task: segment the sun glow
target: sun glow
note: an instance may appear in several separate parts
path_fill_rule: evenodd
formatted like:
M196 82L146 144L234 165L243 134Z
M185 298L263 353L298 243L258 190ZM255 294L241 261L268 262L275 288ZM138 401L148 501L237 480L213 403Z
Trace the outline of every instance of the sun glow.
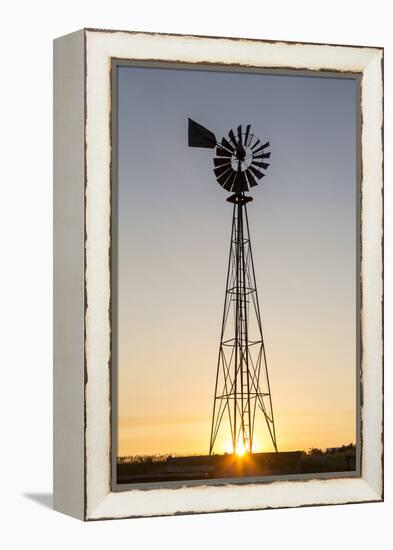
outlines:
M238 456L243 456L249 452L244 446L243 441L239 440L236 446L235 453ZM252 452L257 453L264 452L264 450L260 440L254 437L253 442ZM233 454L233 445L232 440L227 440L223 446L224 448L224 452L228 454Z

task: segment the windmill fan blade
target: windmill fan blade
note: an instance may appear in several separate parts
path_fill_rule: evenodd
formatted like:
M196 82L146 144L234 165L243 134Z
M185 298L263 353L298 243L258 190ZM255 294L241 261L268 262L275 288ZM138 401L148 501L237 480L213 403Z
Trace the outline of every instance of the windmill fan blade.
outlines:
M240 145L243 145L242 138L242 129L241 125L239 125L237 130L238 136L238 141Z
M232 170L232 168L230 164L228 165L219 167L214 169L214 174L215 172L217 179L220 175L221 176L230 170Z
M270 142L266 142L266 143L262 145L262 146L255 150L254 149L254 153L259 153L257 152L261 151L266 148L270 145Z
M227 165L228 167L231 165L231 161L227 158L214 158L213 160L214 164L216 167L219 166Z
M228 179L222 184L221 184L223 188L227 190L227 191L231 191L232 186L234 181L236 177L236 172L234 171L232 171L229 175Z
M265 176L264 175L263 173L255 168L251 165L249 168L250 171L259 179L260 179Z
M249 125L251 124L247 125L246 130L244 142L244 145L247 146L248 144L249 130L250 132L251 125Z
M214 148L217 143L215 135L209 130L193 120L189 118L188 121L188 145L191 147Z
M257 148L258 144L260 144L260 140L258 138L257 140L251 148L251 150L254 150L256 146Z
M222 146L230 151L234 152L235 150L235 148L224 138L222 138L221 143Z
M218 183L223 186L228 178L228 176L230 176L233 171L232 168L231 168L226 171L226 172L219 176L217 178Z
M257 155L253 155L253 159L259 159L266 158L270 158L271 154L269 151L268 153L264 153Z
M235 148L237 148L237 143L236 138L232 130L230 130L229 133L229 137L233 144L234 144Z
M263 168L265 170L271 165L266 163L261 162L257 162L253 161L252 165L255 166L257 166Z
M219 156L224 157L232 157L232 153L229 152L218 145L216 150L216 154Z
M250 187L254 187L258 185L258 183L250 173L249 168L246 172L247 179L250 186Z
M236 172L236 178L233 185L233 192L238 193L249 190L244 172L240 171Z

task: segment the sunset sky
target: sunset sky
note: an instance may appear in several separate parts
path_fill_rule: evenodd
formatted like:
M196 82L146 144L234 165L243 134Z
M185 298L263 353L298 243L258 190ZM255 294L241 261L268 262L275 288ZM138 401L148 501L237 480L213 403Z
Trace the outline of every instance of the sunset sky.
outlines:
M216 183L213 171L213 150L187 147L187 120L189 116L213 131L219 139L238 125L251 123L256 135L271 142L271 165L261 185L255 189L248 211L268 362L279 451L335 446L356 441L356 151L357 85L354 79L125 67L118 68L118 329L118 455L167 453L206 454L208 450L232 213L227 192ZM273 450L265 430L258 426L255 435L258 450Z

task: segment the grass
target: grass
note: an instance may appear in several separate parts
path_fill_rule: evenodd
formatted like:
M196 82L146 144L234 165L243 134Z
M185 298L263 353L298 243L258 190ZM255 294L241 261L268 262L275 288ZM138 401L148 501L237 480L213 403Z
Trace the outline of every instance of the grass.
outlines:
M170 454L142 455L134 455L118 457L117 466L118 482L123 483L184 480L191 479L211 479L227 477L231 477L285 475L311 473L355 471L356 465L356 447L351 444L335 448L323 450L315 448L305 451L270 453L256 453L239 457L233 454L192 456L174 456Z

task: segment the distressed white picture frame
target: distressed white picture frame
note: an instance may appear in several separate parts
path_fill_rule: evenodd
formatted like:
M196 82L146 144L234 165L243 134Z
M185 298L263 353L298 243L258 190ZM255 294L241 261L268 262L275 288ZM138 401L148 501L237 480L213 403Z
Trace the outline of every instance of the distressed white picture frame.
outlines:
M55 40L54 91L55 215L54 446L54 506L58 510L84 520L240 510L379 501L383 499L383 254L383 50L379 48L276 42L271 41L107 31L85 29ZM361 477L259 483L186 486L181 488L137 489L115 492L111 491L111 375L110 370L111 328L110 324L111 184L111 64L113 59L201 64L208 63L247 68L348 72L361 74L361 433Z

